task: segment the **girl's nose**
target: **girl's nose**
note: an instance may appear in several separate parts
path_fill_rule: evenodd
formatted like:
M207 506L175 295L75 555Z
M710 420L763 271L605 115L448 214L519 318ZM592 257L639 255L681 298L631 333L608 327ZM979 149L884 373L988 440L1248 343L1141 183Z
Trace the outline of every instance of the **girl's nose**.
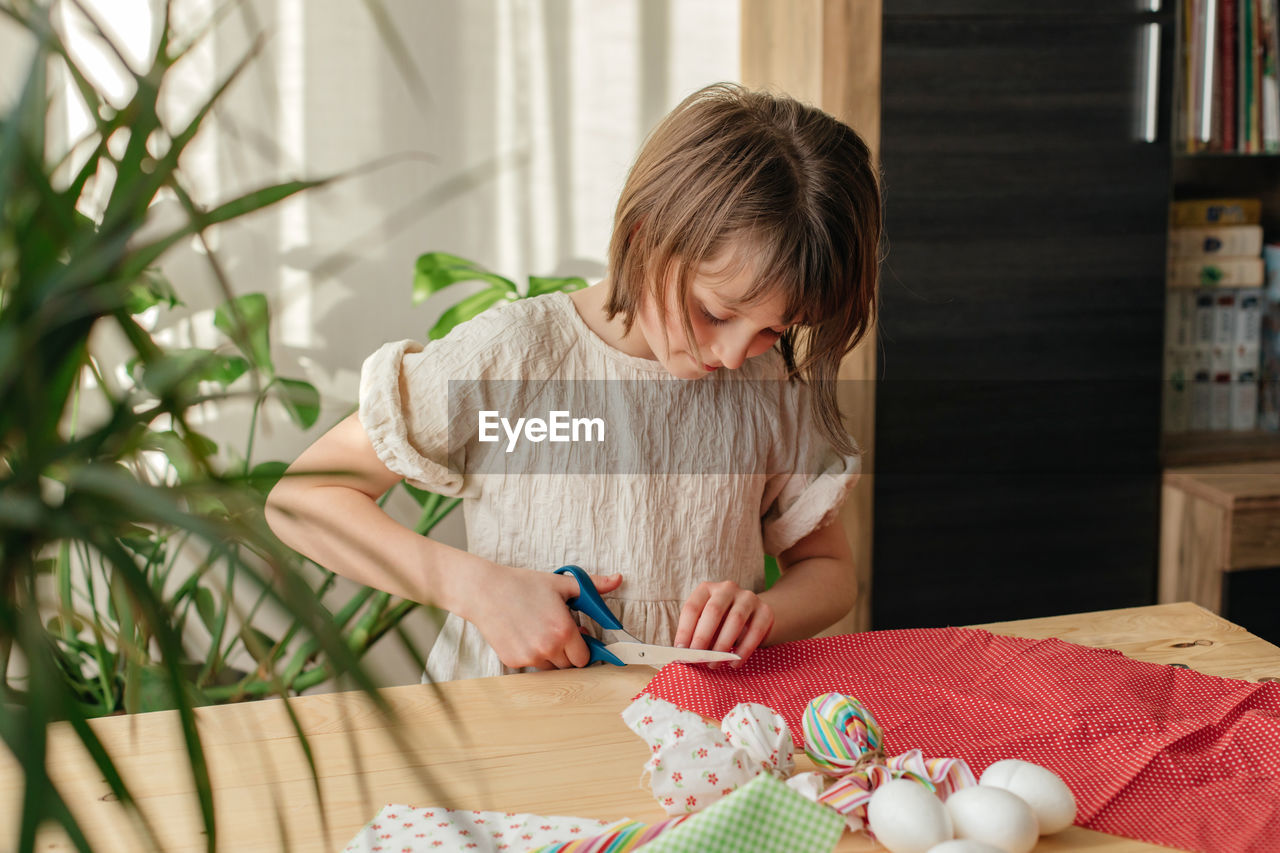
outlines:
M749 355L750 340L740 340L728 338L719 342L712 349L719 363L723 366L730 369L738 369L744 364Z

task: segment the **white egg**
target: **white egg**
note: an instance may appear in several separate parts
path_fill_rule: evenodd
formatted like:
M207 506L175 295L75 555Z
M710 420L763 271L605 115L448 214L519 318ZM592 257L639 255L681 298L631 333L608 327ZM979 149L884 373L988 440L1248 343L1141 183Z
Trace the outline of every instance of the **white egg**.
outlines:
M1029 805L1018 796L1001 788L977 786L964 788L950 795L946 802L957 838L981 841L999 848L1007 853L1028 853L1035 845L1039 834L1037 820Z
M1006 853L999 848L983 842L971 839L956 839L946 841L929 849L928 853Z
M1005 789L1019 796L1029 804L1036 815L1042 836L1061 831L1074 823L1077 807L1073 792L1058 775L1039 765L1016 759L1006 759L990 765L982 774L980 785Z
M894 853L922 853L953 836L951 821L946 808L938 797L920 784L909 779L901 778L890 781L876 789L867 807L868 823L878 842Z

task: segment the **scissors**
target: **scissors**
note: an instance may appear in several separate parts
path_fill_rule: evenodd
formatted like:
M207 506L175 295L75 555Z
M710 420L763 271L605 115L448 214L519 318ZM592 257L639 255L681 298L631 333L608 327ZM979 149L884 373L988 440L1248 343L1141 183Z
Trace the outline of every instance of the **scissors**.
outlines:
M741 660L740 656L731 652L688 649L644 643L624 630L621 623L604 602L587 573L577 565L567 565L556 569L555 573L572 575L579 583L580 594L565 601L570 609L583 613L602 627L619 636L617 641L607 644L587 635L583 637L590 651L589 664L601 661L617 666L640 664L659 666L675 661L700 662Z

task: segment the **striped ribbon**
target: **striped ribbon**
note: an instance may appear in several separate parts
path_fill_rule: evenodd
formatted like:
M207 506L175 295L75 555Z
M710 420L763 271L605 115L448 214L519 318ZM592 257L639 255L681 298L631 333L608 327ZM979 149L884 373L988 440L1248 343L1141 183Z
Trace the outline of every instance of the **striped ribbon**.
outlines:
M538 848L532 853L629 853L691 816L687 814L678 816L653 824L649 824L628 819L621 820L604 828L599 835L548 845Z
M870 711L855 698L836 693L828 693L811 699L802 715L802 728L805 738L805 751L821 770L831 776L841 776L867 763L864 755L883 755L883 732Z
M856 699L836 693L828 693L811 700L802 717L806 753L822 772L839 778L818 797L818 801L827 804L845 816L851 827L858 828L865 822L865 807L878 787L895 778L912 778L944 800L956 790L978 783L966 761L954 758L925 759L918 748L897 756L885 758L883 732L871 712Z

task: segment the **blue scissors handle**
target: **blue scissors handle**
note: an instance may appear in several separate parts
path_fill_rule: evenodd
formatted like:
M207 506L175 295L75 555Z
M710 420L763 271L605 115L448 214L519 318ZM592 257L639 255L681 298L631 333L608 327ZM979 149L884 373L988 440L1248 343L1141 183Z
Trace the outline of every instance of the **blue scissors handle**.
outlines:
M611 652L604 643L591 636L583 635L583 638L589 648L590 656L587 665L598 662L603 662L618 666L625 666L625 663Z
M571 575L579 583L579 595L567 600L566 604L572 610L580 611L606 629L623 630L622 624L610 610L599 594L589 576L583 569L574 565L567 565L556 569L554 573ZM583 635L583 639L587 644L591 655L587 665L600 661L619 666L625 666L624 662L607 649L606 645L593 637Z

